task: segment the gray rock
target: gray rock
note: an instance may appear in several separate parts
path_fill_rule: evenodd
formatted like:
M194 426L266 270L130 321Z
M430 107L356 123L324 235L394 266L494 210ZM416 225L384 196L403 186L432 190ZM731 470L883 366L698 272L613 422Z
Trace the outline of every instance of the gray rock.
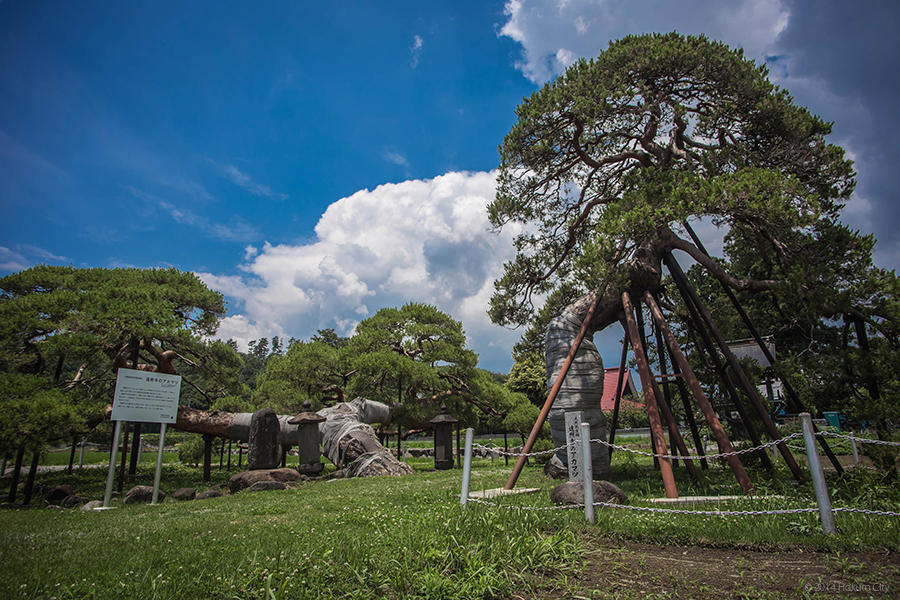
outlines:
M152 502L153 488L152 486L142 486L138 485L127 491L123 501L125 504L129 504L145 502ZM167 495L161 490L158 491L158 501L162 501Z
M229 480L227 485L231 493L235 493L251 486L258 482L270 481L283 483L294 482L300 480L301 476L297 471L291 468L281 468L276 469L245 471L235 474Z
M405 451L409 456L417 458L422 457L431 457L435 454L433 448L409 448Z
M86 502L86 499L75 495L71 495L65 497L58 505L69 508L77 506L80 506Z
M584 492L582 482L575 481L563 483L553 488L550 493L550 498L553 503L558 504L583 504L584 500ZM628 500L627 494L617 486L607 481L593 481L593 496L595 502L606 502L620 504L627 504Z
M395 476L405 475L414 473L414 470L406 464L398 461L386 450L382 450L363 454L352 463L346 467L347 476L354 477L361 477L382 476L386 475Z
M223 495L222 493L214 489L210 489L200 493L196 495L195 500L205 500L203 499L222 497Z
M568 469L562 462L558 456L555 453L550 460L544 465L544 472L545 476L555 479L564 479L568 478Z
M48 489L45 491L44 496L45 501L51 504L62 504L67 497L74 496L75 492L72 486L68 485L59 485Z
M279 442L280 426L277 414L270 408L264 408L253 413L250 424L249 435L248 466L250 470L265 469L274 469L280 464L282 448Z
M83 505L80 510L85 511L93 511L95 508L102 507L103 502L99 500L94 500L88 502Z
M180 488L173 493L173 498L180 501L193 500L196 496L196 492L194 488Z
M286 484L282 482L278 481L258 481L248 488L250 492L266 491L277 490L283 490L287 488Z

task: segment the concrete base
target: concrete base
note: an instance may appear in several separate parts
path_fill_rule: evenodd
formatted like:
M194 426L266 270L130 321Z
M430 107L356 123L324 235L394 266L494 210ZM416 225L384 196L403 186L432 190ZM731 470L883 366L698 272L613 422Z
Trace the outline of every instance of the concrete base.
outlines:
M495 488L493 489L489 489L471 492L469 494L469 498L475 498L486 499L509 495L540 492L540 488L514 488L509 490L502 488Z
M674 505L708 503L724 501L751 499L755 496L743 495L729 495L727 496L686 496L675 498L653 498L648 501L655 504L670 504ZM779 496L768 495L766 496L760 496L757 498L766 498L783 499L785 496Z

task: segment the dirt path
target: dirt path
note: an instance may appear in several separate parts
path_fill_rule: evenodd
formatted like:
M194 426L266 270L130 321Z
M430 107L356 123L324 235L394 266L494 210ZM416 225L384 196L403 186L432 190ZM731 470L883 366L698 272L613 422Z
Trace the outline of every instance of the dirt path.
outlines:
M592 536L584 539L588 549L584 567L576 577L564 582L542 583L544 590L528 598L569 599L618 598L713 598L720 600L735 598L842 598L847 597L900 598L900 556L896 553L847 553L833 554L795 550L774 552L696 547L684 547L617 541Z

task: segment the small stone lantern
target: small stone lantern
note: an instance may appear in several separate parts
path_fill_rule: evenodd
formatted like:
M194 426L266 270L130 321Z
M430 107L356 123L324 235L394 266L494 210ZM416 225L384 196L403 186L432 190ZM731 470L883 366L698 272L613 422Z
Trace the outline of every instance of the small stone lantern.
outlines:
M324 466L321 461L319 424L327 419L311 411L310 402L306 401L303 406L303 412L289 420L287 424L298 425L299 433L299 442L298 446L299 462L298 470L301 474L315 476L322 472Z
M447 470L452 468L454 463L452 449L452 435L453 427L458 421L447 413L446 406L442 405L440 414L429 422L433 425L434 443L434 462L436 470Z

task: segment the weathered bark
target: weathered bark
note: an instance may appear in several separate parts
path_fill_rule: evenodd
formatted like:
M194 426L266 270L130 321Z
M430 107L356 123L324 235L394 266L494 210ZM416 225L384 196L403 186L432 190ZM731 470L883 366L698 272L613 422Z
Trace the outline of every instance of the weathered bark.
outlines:
M320 415L326 417L326 421L318 425L325 455L340 469L345 469L346 476L367 476L387 474L398 475L413 473L412 469L397 459L379 443L370 423L388 423L390 419L390 407L381 403L358 398L351 402L339 404L319 411ZM219 411L207 411L181 406L178 410L176 423L170 426L176 429L233 440L248 441L252 413L234 413ZM286 423L295 415L278 415L280 430L279 440L284 448L300 444L298 427Z
M584 420L591 425L591 438L607 439L606 418L601 409L604 371L602 360L592 340L594 333L623 318L621 291L610 291L602 296L589 325L588 332L577 352L549 413L549 419L554 446L565 446L565 412L582 411ZM549 324L545 341L545 360L548 389L552 388L564 362L597 294L593 291L576 300ZM655 290L659 287L661 274L661 257L657 249L645 247L636 250L633 257L621 267L627 275L626 288L633 293L641 293L645 290ZM592 445L592 460L594 472L599 477L609 473L609 451L598 445ZM556 455L564 466L568 462L563 449Z

